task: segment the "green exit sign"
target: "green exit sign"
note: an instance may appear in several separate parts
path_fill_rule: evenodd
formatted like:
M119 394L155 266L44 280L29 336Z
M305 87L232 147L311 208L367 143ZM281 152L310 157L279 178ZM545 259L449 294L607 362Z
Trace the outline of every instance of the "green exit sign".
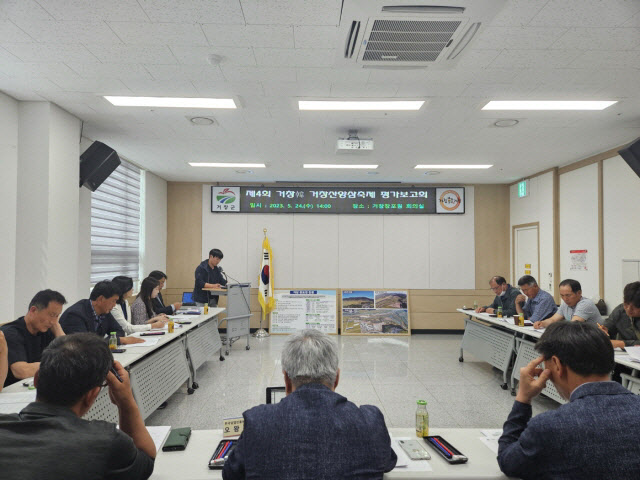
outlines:
M521 198L528 196L528 180L524 180L518 183L518 197Z

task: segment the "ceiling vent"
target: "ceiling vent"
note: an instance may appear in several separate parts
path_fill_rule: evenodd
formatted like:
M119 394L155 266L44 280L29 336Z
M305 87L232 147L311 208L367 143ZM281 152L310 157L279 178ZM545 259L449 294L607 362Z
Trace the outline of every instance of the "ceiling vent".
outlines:
M504 5L506 0L429 1L405 1L399 4L383 0L345 0L341 18L340 31L339 65L361 68L422 68L426 67L451 68L463 52Z

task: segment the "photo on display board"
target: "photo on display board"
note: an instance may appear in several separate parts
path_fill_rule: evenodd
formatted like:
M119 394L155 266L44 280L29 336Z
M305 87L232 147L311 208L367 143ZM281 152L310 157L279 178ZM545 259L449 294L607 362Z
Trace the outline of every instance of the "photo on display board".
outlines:
M346 335L410 335L410 330L407 291L369 290L343 290L342 295L342 301L341 334Z

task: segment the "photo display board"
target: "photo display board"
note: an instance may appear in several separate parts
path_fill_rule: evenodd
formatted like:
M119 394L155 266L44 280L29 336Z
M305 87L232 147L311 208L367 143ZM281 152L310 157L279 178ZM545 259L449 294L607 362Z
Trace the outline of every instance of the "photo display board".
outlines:
M233 187L211 186L211 212L231 213L303 213L344 214L464 214L464 187L344 187L338 186L316 187Z
M342 290L342 299L341 335L410 335L410 324L408 304L408 290Z
M279 334L288 334L305 329L316 329L329 334L337 334L337 295L336 290L277 290L273 293L277 304L271 314L270 333Z

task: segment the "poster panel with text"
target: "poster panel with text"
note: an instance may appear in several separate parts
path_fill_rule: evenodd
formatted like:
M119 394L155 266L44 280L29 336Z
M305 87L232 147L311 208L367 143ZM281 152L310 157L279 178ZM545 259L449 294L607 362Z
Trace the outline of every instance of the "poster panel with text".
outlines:
M337 334L337 294L335 290L276 290L274 293L276 306L271 315L270 333L279 334L288 334L305 329L316 329L329 334Z

